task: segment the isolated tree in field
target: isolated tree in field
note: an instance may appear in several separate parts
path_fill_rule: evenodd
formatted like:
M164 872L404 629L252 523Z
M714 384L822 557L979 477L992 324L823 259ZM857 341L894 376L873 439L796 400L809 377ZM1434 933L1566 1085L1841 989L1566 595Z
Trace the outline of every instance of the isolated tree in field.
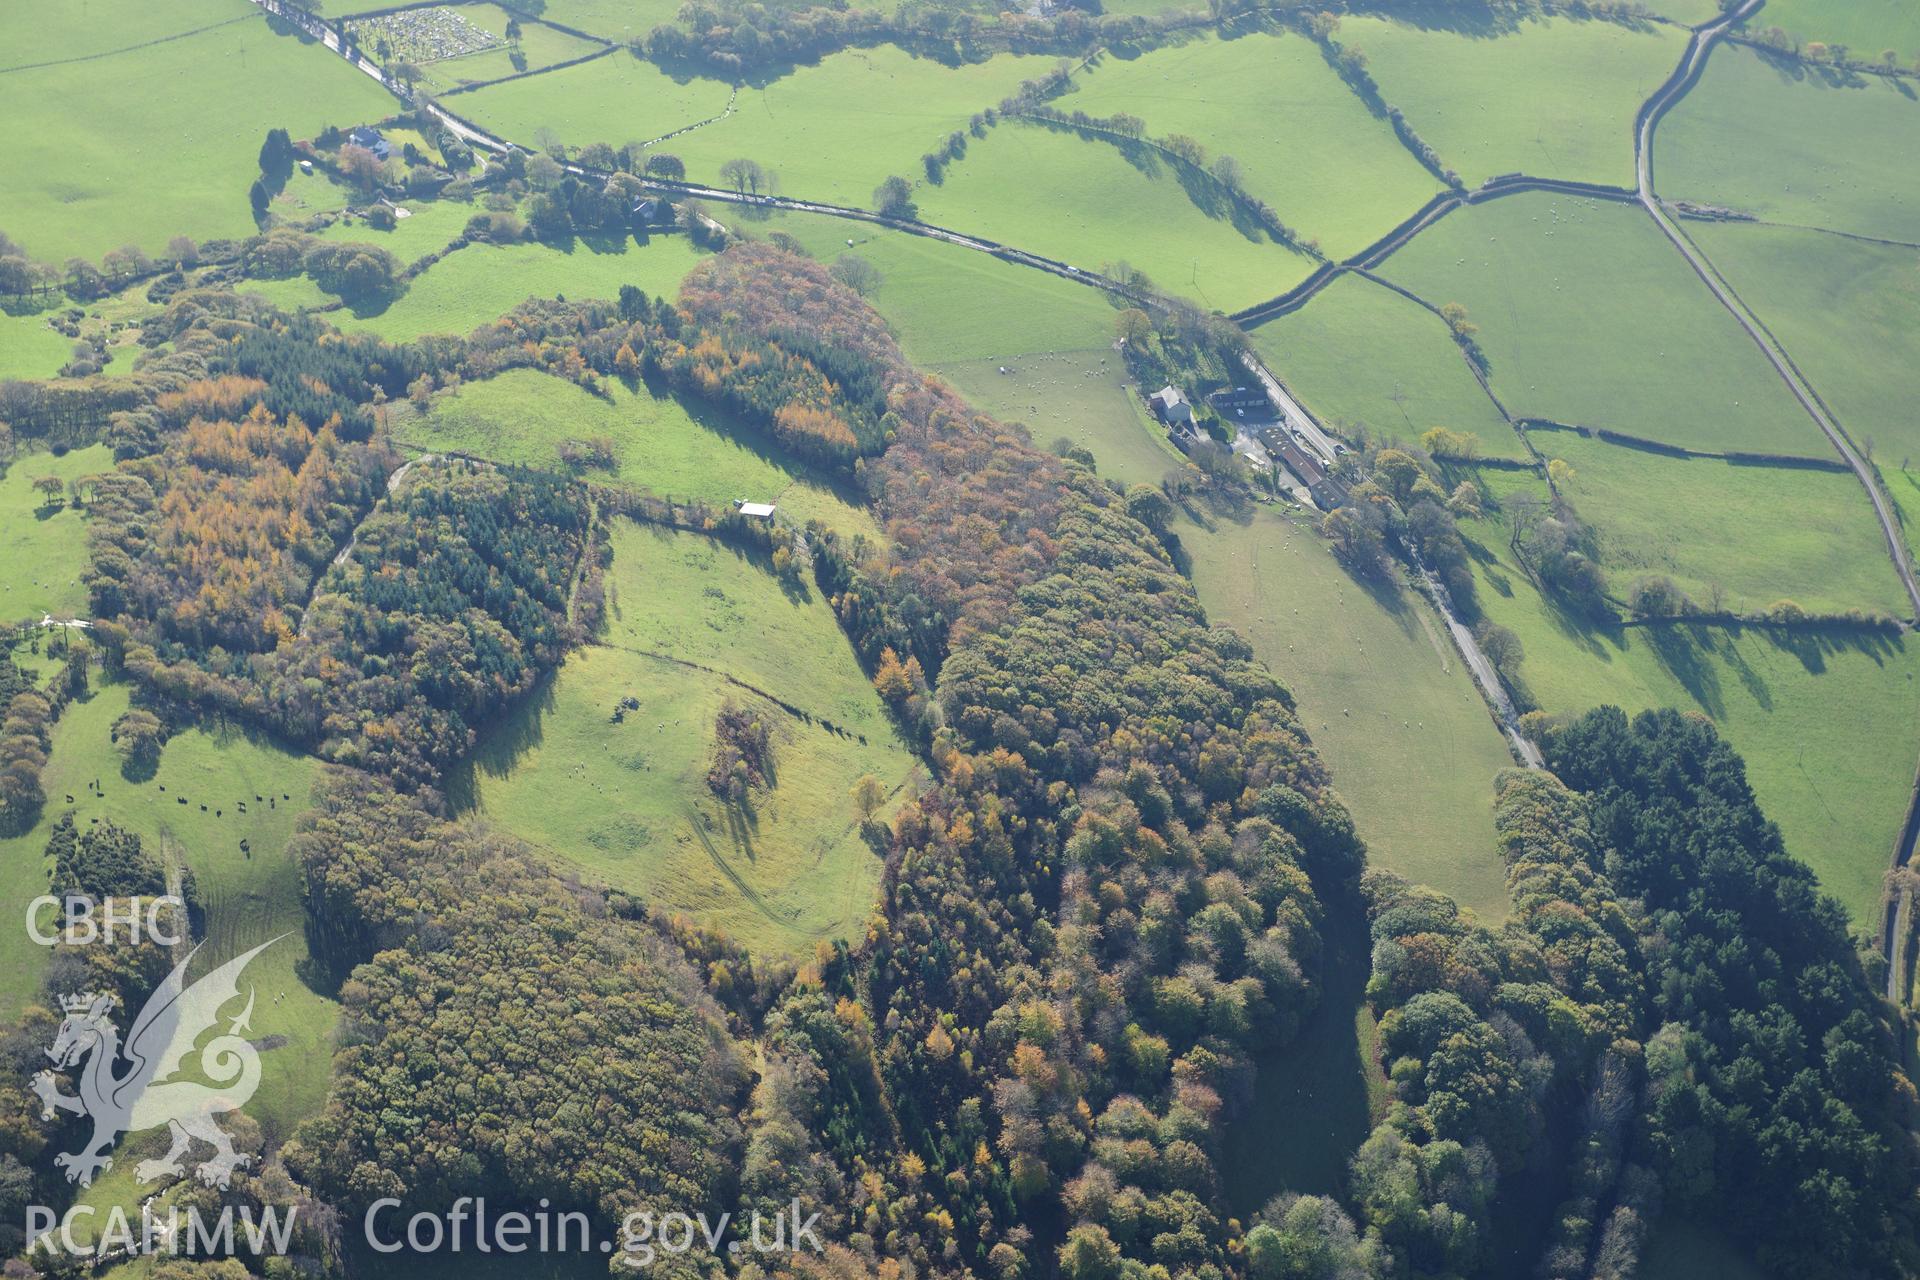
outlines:
M871 295L882 283L882 274L876 266L865 258L849 253L838 258L830 269L830 274L837 280L863 297Z
M875 775L869 773L863 775L855 784L850 794L863 823L871 822L875 814L886 799L886 787Z
M36 478L33 482L33 488L43 495L43 505L50 507L57 505L65 491L65 483L57 476L49 475Z
M912 199L912 187L905 178L896 175L888 177L874 192L875 210L886 216L902 219L914 219L918 213Z
M273 181L282 182L291 174L295 161L295 152L287 130L283 128L273 128L268 131L258 157L260 171Z
M668 153L652 153L645 158L643 169L645 174L673 181L684 180L686 171L684 163L678 156Z
M256 220L264 218L267 212L270 201L270 196L261 180L257 179L251 183L248 193L249 203Z
M159 719L146 709L134 708L126 712L113 723L111 734L113 743L122 754L126 772L135 773L150 769L157 763L164 740L164 727Z

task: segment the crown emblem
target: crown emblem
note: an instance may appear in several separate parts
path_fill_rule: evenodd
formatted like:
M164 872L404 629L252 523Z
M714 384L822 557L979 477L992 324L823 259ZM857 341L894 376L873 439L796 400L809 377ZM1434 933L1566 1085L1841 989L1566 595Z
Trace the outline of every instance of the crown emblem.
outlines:
M89 1011L97 997L91 993L79 993L71 995L62 996L60 1001L63 1011L69 1013L83 1013Z

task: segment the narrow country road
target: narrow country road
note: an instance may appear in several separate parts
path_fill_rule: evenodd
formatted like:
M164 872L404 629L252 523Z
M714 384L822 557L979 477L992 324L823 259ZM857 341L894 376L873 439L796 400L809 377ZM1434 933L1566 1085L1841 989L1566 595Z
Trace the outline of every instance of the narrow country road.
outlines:
M1520 732L1518 711L1500 680L1492 663L1481 649L1471 630L1458 619L1445 588L1423 564L1419 573L1427 594L1446 622L1454 640L1482 694L1509 740L1512 750L1528 769L1544 769L1544 760L1537 746Z

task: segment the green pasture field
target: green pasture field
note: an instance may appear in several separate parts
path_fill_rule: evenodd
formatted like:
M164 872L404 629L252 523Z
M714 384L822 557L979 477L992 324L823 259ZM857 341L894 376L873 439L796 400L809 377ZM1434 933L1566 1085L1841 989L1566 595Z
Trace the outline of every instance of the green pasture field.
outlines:
M250 279L236 282L233 289L237 293L251 294L264 298L283 311L290 313L327 306L338 299L327 293L308 276L296 276L284 279Z
M1268 668L1283 678L1298 701L1301 721L1327 765L1369 849L1369 861L1444 891L1491 923L1508 911L1502 863L1492 831L1493 776L1514 761L1437 614L1411 591L1372 589L1353 580L1310 527L1258 510L1205 529L1189 520L1177 526L1193 581L1211 620L1241 633Z
M971 116L1011 95L1023 81L1047 74L1058 59L1036 55L1001 55L984 62L949 67L890 46L838 52L762 87L742 88L730 116L660 143L657 150L681 156L692 180L723 186L719 167L732 158L749 158L775 172L780 194L870 208L875 188L890 175L922 180L921 157L943 145L953 131L966 129Z
M729 102L731 87L715 79L676 77L625 51L580 65L480 89L454 98L449 106L477 124L522 145L533 147L540 129L551 129L572 148L599 141L618 147L630 141L644 142L722 113Z
M1655 14L1674 22L1690 26L1698 26L1720 16L1722 11L1716 0L1656 0L1648 6Z
M1812 231L1743 224L1688 222L1684 229L1784 348L1855 443L1868 445L1882 466L1903 465L1920 451L1920 422L1915 421L1913 406L1920 401L1920 251Z
M1678 65L1687 42L1683 30L1651 22L1637 29L1605 21L1554 17L1502 23L1462 17L1456 27L1437 17L1434 27L1370 17L1346 17L1336 35L1345 47L1362 51L1386 101L1403 112L1414 130L1471 186L1508 171L1631 187L1634 182L1633 124L1640 106Z
M1345 258L1376 240L1442 188L1399 141L1386 119L1373 116L1324 60L1317 46L1303 36L1261 34L1226 41L1210 37L1128 58L1110 54L1076 77L1077 91L1058 100L1059 107L1105 118L1122 112L1144 119L1149 136L1187 135L1203 143L1212 155L1231 155L1244 167L1246 189L1268 202L1288 225L1315 239L1331 258Z
M1335 279L1299 310L1251 329L1253 344L1265 362L1323 422L1337 430L1361 423L1392 439L1416 443L1423 432L1439 426L1476 435L1483 456L1526 458L1522 442L1476 379L1442 319L1365 277L1348 274Z
M1108 346L1115 339L1117 311L1104 294L1088 286L927 237L821 215L783 212L765 221L742 224L751 233L784 233L796 238L810 255L827 265L850 253L877 267L882 279L867 301L884 316L910 361L922 367L957 361L1007 359Z
M1457 210L1429 228L1384 264L1381 273L1437 306L1456 301L1466 306L1489 362L1493 387L1513 414L1594 427L1696 449L1828 457L1831 447L1759 351L1643 211L1625 204L1531 192Z
M232 728L193 728L168 741L153 779L127 782L110 739L111 725L129 706L129 686L102 682L96 671L93 694L68 705L53 731L54 746L42 782L49 800L37 827L25 834L0 841L0 890L9 903L23 904L47 889L46 843L58 818L71 807L82 827L97 816L136 832L165 865L191 867L208 914L202 962L217 962L286 934L248 967L246 980L257 992L251 1024L254 1038L285 1037L285 1043L263 1053L261 1087L247 1110L274 1139L284 1139L299 1119L318 1108L327 1089L336 1005L303 985L295 968L307 955L299 874L284 852L298 816L308 807L318 767L314 761ZM0 931L0 998L12 1018L37 988L49 954L16 928ZM237 847L243 838L251 845L250 855Z
M611 404L562 379L535 370L518 369L441 394L425 417L396 405L391 409L393 434L405 444L429 451L452 450L506 462L560 470L556 447L565 438L611 437L618 463L613 473L595 472L593 476L668 497L726 507L736 499L773 501L798 522L814 517L847 534L864 533L877 540L880 533L870 513L746 427L642 384L633 390L618 382L607 383Z
M1734 207L1773 222L1820 227L1906 242L1920 242L1920 173L1892 158L1920 154L1920 98L1907 82L1866 75L1842 75L1736 46L1715 50L1700 81L1659 126L1655 149L1655 184L1663 197Z
M19 66L69 59L98 59L133 47L180 38L213 25L260 22L260 9L244 0L188 0L184 3L155 4L129 0L73 0L57 5L8 4L0 9L0 73Z
M358 199L357 195L326 172L318 169L312 174L306 174L296 166L282 189L271 198L270 211L280 222L298 225L321 213L339 210ZM252 227L239 234L252 234Z
M1038 354L1007 364L986 360L927 366L954 385L977 408L1001 420L1026 424L1036 445L1050 449L1063 439L1092 453L1100 476L1126 484L1158 485L1165 476L1188 466L1183 455L1169 441L1166 430L1147 410L1116 352L1106 348Z
M1552 713L1574 715L1604 704L1629 711L1668 706L1705 714L1745 759L1751 784L1767 816L1780 825L1790 851L1807 863L1858 922L1872 919L1914 778L1912 761L1920 751L1920 645L1907 638L1836 629L1804 631L1676 625L1598 629L1542 597L1512 558L1506 529L1496 513L1483 521L1462 524L1478 563L1481 607L1490 619L1515 631L1526 653L1520 672L1534 702Z
M567 249L545 244L473 244L441 260L410 283L407 292L379 311L336 312L329 318L342 330L371 332L396 343L431 334L463 335L499 317L530 297L615 298L621 285L633 284L652 294L673 296L682 277L704 256L682 235L661 235L642 245L623 237L617 241L575 239Z
M674 21L680 6L677 0L548 0L541 12L545 19L608 39L623 42L646 36L655 26Z
M924 220L1057 259L1086 271L1123 260L1147 274L1163 292L1194 298L1209 307L1230 311L1277 294L1309 273L1312 261L1253 230L1245 234L1224 215L1215 219L1192 201L1169 163L1154 160L1149 173L1136 168L1115 148L1035 125L1007 121L970 145L966 158L948 168L943 185L921 184L914 193Z
M74 342L50 326L49 319L59 308L50 307L43 310L8 313L0 312L0 379L51 379L70 358Z
M1772 0L1746 24L1750 29L1778 26L1802 42L1817 41L1847 45L1856 57L1877 58L1886 48L1892 48L1909 67L1920 54L1920 11L1907 0Z
M1566 496L1598 536L1600 556L1615 595L1624 599L1635 577L1656 573L1673 578L1699 605L1710 605L1715 583L1723 590L1726 608L1750 613L1786 597L1820 614L1866 608L1904 617L1912 608L1894 570L1868 496L1851 472L1734 464L1718 459L1676 457L1604 442L1571 432L1535 431L1531 440L1543 454L1567 460L1577 472Z
M48 612L62 617L85 616L89 595L79 579L87 560L85 513L63 498L57 506L48 506L31 485L42 476L56 476L64 482L114 469L113 453L106 445L93 445L58 456L44 452L20 452L0 475L0 561L0 626L28 619L37 621Z
M255 230L246 193L258 172L257 157L265 131L278 125L303 138L329 123L345 126L386 116L394 104L370 79L290 36L277 36L263 20L231 23L181 39L82 61L0 75L0 171L10 176L0 203L0 225L38 259L58 262L75 255L93 258L130 242L156 254L175 235L238 237ZM132 0L89 0L95 16L110 24L148 7ZM223 0L206 8L215 18L232 10Z
M361 217L345 215L318 233L323 239L369 243L385 248L403 265L408 265L429 254L444 249L463 232L467 222L483 210L477 205L459 201L424 200L403 202L409 216L398 219L391 230L381 231Z
M757 951L802 952L823 938L859 936L881 863L864 842L849 790L871 772L899 799L915 771L913 757L898 740L824 599L811 590L787 587L759 563L708 538L620 523L615 527L607 629L601 643L576 651L521 715L482 746L474 776L479 814L661 911L683 912L711 922ZM756 793L745 810L721 802L706 785L716 716L728 701L765 717L772 733L774 786ZM612 713L629 696L640 703L615 724Z
M849 253L874 264L882 279L867 299L887 321L910 361L950 381L976 408L1003 421L1024 423L1043 448L1063 437L1094 452L1104 476L1152 484L1184 463L1132 390L1122 357L1111 348L1117 311L1102 293L1086 286L931 239L815 215L784 214L768 222L765 229L793 235L811 255L828 264Z

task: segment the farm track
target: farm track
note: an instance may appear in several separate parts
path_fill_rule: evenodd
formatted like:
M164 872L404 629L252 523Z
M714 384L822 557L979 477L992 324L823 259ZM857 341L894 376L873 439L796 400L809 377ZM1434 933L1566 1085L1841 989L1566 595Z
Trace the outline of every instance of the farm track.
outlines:
M1296 311L1335 278L1349 271L1369 271L1457 207L1529 191L1551 191L1641 205L1723 307L1741 326L1868 492L1896 571L1920 622L1920 590L1894 515L1869 466L1782 347L1756 318L1699 248L1683 232L1654 192L1652 145L1656 125L1698 82L1715 42L1763 6L1766 0L1747 0L1718 19L1694 28L1681 64L1642 106L1635 124L1635 189L1515 174L1494 178L1472 191L1444 191L1373 245L1340 263L1324 264L1291 291L1227 317L1244 327ZM948 228L825 202L749 194L690 183L642 178L653 189L737 205L787 209L879 225L981 252L1153 307L1157 301L1097 273ZM1518 757L1531 768L1543 767L1538 752L1510 722L1511 703L1471 633L1453 613L1443 591L1433 595L1457 645L1482 686L1493 714L1514 741ZM1244 360L1290 421L1296 417L1314 428L1306 437L1317 447L1328 438L1271 371L1250 352ZM1887 901L1881 948L1889 963L1888 996L1898 1001L1895 986L1903 977L1895 935L1911 909L1904 898ZM498 155L521 147L449 112L435 102L427 106L455 135ZM306 13L288 14L276 0L252 0L256 5L293 23L338 56L342 53L331 30ZM1895 869L1909 865L1920 837L1920 788L1919 784L1892 860ZM411 97L388 82L380 67L355 54L352 64L411 106ZM582 176L609 176L599 169L570 163L565 168ZM1323 460L1331 464L1335 455L1330 447Z

